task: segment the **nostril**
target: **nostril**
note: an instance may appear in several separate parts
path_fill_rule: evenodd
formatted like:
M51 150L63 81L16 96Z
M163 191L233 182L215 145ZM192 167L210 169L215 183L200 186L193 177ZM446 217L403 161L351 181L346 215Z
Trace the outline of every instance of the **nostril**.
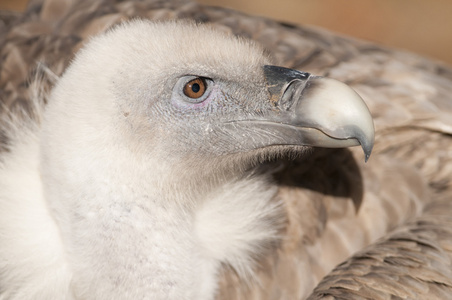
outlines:
M287 87L283 93L283 94L278 102L277 102L276 106L282 110L286 111L290 109L296 100L301 98L302 92L306 83L306 82L299 80L293 80Z
M265 65L263 68L267 88L270 94L270 102L277 107L283 110L287 110L296 98L295 94L301 92L306 81L310 78L311 74L309 73L277 66Z

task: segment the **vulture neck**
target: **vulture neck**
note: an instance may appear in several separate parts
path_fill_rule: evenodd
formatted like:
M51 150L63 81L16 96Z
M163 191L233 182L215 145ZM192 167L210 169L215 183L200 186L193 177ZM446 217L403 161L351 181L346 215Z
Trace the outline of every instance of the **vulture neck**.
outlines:
M276 242L281 224L282 208L275 199L276 188L268 183L266 175L229 174L221 178L206 180L210 172L178 170L168 170L162 160L144 163L112 161L100 168L95 165L82 180L73 186L78 187L68 193L72 199L66 199L68 206L54 205L54 214L60 226L74 272L73 282L77 296L89 299L107 298L112 299L121 298L125 295L134 295L130 298L213 299L217 286L217 279L221 264L231 265L244 279L252 277L254 262L269 247Z

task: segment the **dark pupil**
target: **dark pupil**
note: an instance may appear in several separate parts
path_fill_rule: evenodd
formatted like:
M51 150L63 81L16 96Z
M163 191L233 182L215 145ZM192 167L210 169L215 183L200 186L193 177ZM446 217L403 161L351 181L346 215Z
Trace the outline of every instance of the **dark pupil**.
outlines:
M200 85L197 83L196 83L192 85L192 90L194 93L198 93L200 90Z

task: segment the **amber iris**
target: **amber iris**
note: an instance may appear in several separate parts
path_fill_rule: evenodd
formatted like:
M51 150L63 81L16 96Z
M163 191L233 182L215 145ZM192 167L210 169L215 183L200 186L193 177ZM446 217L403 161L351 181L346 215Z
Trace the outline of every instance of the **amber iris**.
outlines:
M204 79L199 77L192 80L185 84L183 91L186 96L190 98L196 99L199 98L204 95L204 94L206 90L206 83Z

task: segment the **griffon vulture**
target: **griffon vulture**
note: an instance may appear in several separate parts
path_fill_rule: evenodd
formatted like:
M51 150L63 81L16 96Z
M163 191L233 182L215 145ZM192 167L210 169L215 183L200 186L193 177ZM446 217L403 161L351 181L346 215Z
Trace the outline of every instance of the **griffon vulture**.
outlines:
M319 298L366 299L414 298L445 299L452 294L452 209L450 180L452 176L452 71L446 67L408 53L394 51L311 28L297 27L218 8L208 7L185 1L44 1L32 1L23 16L3 17L0 84L2 90L0 193L0 299L315 299Z

